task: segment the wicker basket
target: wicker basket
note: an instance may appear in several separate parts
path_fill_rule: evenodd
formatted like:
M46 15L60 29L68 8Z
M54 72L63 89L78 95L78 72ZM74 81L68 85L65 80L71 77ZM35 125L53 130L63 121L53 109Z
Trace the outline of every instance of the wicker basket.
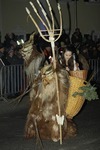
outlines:
M85 99L81 96L78 95L75 97L72 96L74 92L79 92L79 87L86 85L84 83L85 80L81 79L77 77L70 76L69 78L70 80L70 85L68 97L67 101L66 112L67 118L70 118L71 119L78 114L82 107L84 103Z
M71 71L69 72L71 76L77 77L81 79L86 80L87 78L88 70L78 70L76 71Z

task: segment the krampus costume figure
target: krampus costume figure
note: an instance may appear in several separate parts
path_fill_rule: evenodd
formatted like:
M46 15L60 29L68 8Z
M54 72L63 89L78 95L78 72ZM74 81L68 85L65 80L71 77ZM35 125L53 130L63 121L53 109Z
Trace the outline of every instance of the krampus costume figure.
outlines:
M76 134L76 130L75 126L72 121L73 120L68 120L66 117L66 111L65 113L67 100L69 85L69 77L66 71L59 66L59 64L57 64L57 68L55 71L52 64L48 65L45 66L43 63L44 59L44 55L36 50L36 46L34 44L34 35L35 34L31 35L29 41L26 42L23 46L21 50L21 53L25 61L25 66L26 72L30 85L30 107L29 112L27 116L27 119L25 127L25 137L30 138L38 135L36 134L39 133L41 139L51 139L56 142L60 139L59 125L57 121L58 108L57 95L55 80L54 73L56 71L58 78L59 93L60 105L61 113L64 117L64 121L62 127L62 137L65 138L70 136L74 136Z

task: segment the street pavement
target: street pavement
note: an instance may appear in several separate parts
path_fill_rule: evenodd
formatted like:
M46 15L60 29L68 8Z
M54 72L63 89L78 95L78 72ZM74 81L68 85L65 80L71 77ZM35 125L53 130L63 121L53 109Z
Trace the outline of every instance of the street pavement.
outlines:
M41 149L40 144L37 144L37 140L36 139L32 139L26 140L24 137L24 129L26 118L28 112L29 106L28 104L29 98L27 94L17 106L15 103L8 103L12 101L10 99L9 102L6 102L2 100L0 102L0 150L39 150ZM43 150L100 150L100 100L93 100L95 101L88 102L86 101L82 109L77 116L74 117L73 120L77 126L77 129L78 131L76 136L65 140L63 142L61 146L59 142L56 143L50 140L43 140L42 142L43 146Z

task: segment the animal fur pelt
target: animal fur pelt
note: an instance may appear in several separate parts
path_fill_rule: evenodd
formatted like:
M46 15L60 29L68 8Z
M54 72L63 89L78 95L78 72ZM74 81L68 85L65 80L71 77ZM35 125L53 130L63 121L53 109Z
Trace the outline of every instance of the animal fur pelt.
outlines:
M38 52L35 45L34 44L34 37L35 33L33 33L30 37L29 41L28 41L25 43L20 51L21 54L24 60L24 64L26 73L29 81L30 83L34 83L32 82L38 77L41 67L43 67L44 55L42 53Z
M22 49L21 50L22 55L25 61L26 75L27 73L28 79L31 84L30 98L31 104L27 118L25 128L25 135L28 139L34 136L37 136L38 132L42 140L43 139L51 139L56 142L60 139L59 125L57 122L57 117L55 117L59 114L58 111L58 106L57 95L55 79L54 73L56 72L58 77L59 95L60 103L61 115L64 115L64 122L62 128L62 132L63 138L70 136L72 136L76 134L76 128L72 121L68 120L66 117L66 111L65 113L66 107L67 99L69 87L69 77L67 72L63 69L59 67L58 66L56 70L54 70L52 64L51 65L47 65L43 67L42 63L44 59L44 56L36 50L36 48L33 44L32 36L33 36L34 39L34 35L32 35L31 34L31 40L30 40L24 44Z

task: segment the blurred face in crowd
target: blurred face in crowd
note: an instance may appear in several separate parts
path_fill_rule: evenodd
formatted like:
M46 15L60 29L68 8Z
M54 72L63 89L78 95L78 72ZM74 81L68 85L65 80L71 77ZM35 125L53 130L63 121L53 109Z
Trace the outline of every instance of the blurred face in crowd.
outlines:
M12 51L11 49L8 54L9 54L10 57L13 57L14 53L13 49Z
M0 47L0 52L4 53L4 47L2 47L1 49Z
M66 50L64 54L64 57L67 62L71 57L72 55L72 52L68 50Z

